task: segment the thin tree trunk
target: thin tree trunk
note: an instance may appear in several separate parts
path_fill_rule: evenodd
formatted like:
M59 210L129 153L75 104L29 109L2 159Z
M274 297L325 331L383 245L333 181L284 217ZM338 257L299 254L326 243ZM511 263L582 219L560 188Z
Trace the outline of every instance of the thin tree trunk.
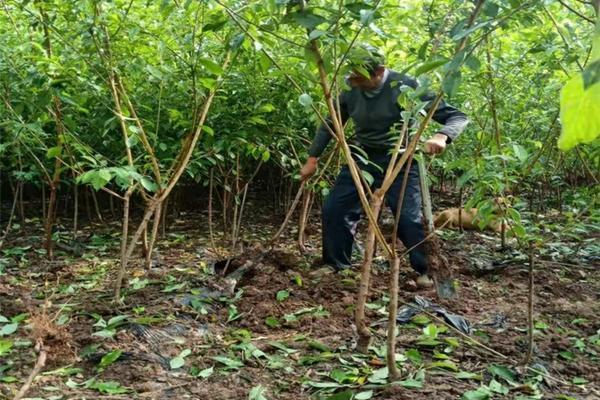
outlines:
M91 191L92 200L93 200L94 207L96 214L97 217L100 222L103 222L103 220L99 206L99 205L95 191Z
M208 211L208 221L209 235L212 248L213 252L217 253L217 249L216 247L213 226L213 212L212 208L213 202L213 198L214 176L214 169L211 168L210 172L209 183L209 188Z
M123 266L126 265L126 255L128 240L129 221L130 203L130 199L132 194L135 187L131 186L124 195L123 204L122 234L121 241L120 260L121 268L119 272L119 280L122 281L124 270ZM120 295L121 286L120 284L115 287L115 300L119 301L121 296Z
M365 321L365 306L368 294L370 282L370 272L374 254L375 238L375 224L371 223L369 225L365 246L365 254L361 269L360 282L357 298L357 304L355 314L356 327L358 335L357 348L358 351L367 354L371 339L371 333ZM384 193L379 189L373 193L370 203L370 209L373 215L378 215L381 208Z
M163 206L163 210L161 214L162 218L161 227L161 237L164 238L166 237L166 231L167 217L168 207L170 199L170 197L167 197L164 202Z
M113 196L109 196L109 209L112 217L115 217L115 212L114 201Z
M18 204L19 214L21 222L21 229L24 227L25 223L24 201L23 199L24 185L22 181L19 181L18 186L20 187L19 194L19 199Z
M46 198L46 194L45 185L46 184L42 183L41 188L42 205L41 210L42 208L42 217L45 221L46 219L46 203L47 205Z
M534 335L533 337L534 329L533 313L534 291L534 257L533 244L530 249L529 260L529 266L528 270L529 274L528 289L528 346L526 356L524 360L523 364L526 365L530 364L532 360L534 345Z
M149 240L148 246L148 250L146 256L146 268L150 270L152 259L152 255L157 236L160 223L161 220L162 204L159 204L156 209L154 216L152 231Z
M55 157L54 170L52 180L48 183L50 187L50 195L48 207L46 215L45 226L45 246L47 257L53 260L53 249L52 232L55 220L57 205L57 192L61 177L61 161L59 157ZM62 114L62 107L60 99L56 95L52 95L52 106L56 128L56 145L59 155L62 150L64 138L64 130ZM47 59L52 59L53 55L50 33L47 22L47 17L40 1L38 5L43 24L44 40L44 45Z
M0 250L3 246L3 244L5 239L8 235L11 228L13 218L15 214L16 208L18 201L19 193L22 188L22 185L17 184L15 191L14 193L13 191L13 201L10 214L8 220L5 231L4 232L0 238Z
M400 375L396 366L395 356L396 338L396 323L398 303L399 280L400 258L396 254L390 261L391 268L389 292L390 300L388 311L388 321L387 344L387 363L389 374L389 380L393 381L398 379Z
M77 238L78 228L79 202L79 190L77 183L74 183L74 200L73 221L73 237L72 235L74 242ZM112 200L112 195L111 198Z
M84 191L85 206L86 210L86 215L88 220L88 224L91 224L92 222L92 218L91 207L89 197L89 191L92 190L88 187L86 187Z
M312 190L305 188L303 191L302 207L301 212L299 217L298 236L298 245L301 252L304 253L306 252L305 241L305 231L312 202Z

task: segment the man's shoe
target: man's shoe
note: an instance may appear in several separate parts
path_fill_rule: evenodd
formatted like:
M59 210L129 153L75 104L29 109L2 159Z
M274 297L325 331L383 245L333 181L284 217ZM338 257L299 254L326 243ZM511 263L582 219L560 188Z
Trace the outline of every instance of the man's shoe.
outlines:
M418 276L416 280L417 287L420 289L428 289L433 287L434 286L434 282L433 281L428 275L424 274L419 276Z

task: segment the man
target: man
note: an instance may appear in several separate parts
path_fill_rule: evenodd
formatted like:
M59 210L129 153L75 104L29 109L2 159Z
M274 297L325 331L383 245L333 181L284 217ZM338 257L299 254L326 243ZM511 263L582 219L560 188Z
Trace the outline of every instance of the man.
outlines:
M356 157L359 168L374 177L373 187L380 187L387 166L391 158L390 152L395 140L389 136L392 126L402 122L401 113L404 109L397 103L402 86L418 87L415 79L385 68L383 56L371 46L363 45L361 50L364 54L348 79L351 89L342 93L338 99L343 124L350 118L354 121L356 143L368 156L369 164ZM361 217L362 209L356 189L347 165L342 169L325 201L322 211L323 262L337 270L350 268L355 229ZM432 280L427 276L427 266L425 248L421 243L425 237L421 211L421 198L418 167L414 162L410 169L399 222L398 237L408 249L420 244L409 252L410 264L418 274L417 285L422 288L433 286ZM435 121L443 125L435 135L424 143L424 152L431 154L440 154L464 129L468 122L466 115L442 101L432 116ZM303 180L315 174L319 158L332 137L327 126L322 125L316 134L309 150L309 157L300 173ZM404 173L404 169L398 176L386 195L386 202L395 215ZM430 102L434 96L425 95L420 99ZM370 76L362 75L366 71Z

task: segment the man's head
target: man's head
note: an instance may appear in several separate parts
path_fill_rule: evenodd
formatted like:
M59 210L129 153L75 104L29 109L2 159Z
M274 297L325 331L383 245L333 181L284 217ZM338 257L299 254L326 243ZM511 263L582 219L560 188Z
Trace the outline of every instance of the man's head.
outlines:
M352 69L352 72L348 79L349 83L352 87L356 87L362 90L369 91L378 88L383 78L385 69L384 65L385 61L384 57L378 49L368 44L359 44L349 52L349 62Z

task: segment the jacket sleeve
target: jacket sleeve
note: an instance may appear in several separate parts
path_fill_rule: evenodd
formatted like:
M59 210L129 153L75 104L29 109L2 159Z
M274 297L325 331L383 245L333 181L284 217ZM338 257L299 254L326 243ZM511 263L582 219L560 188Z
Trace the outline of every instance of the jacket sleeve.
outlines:
M328 126L333 130L333 126L332 121L329 115L326 120L327 125L325 124L321 124L314 137L308 152L309 156L314 157L320 157L326 148L332 137L332 134L329 129ZM340 113L342 120L342 124L345 124L349 117L347 109L347 105L345 101L345 97L342 93L339 97Z
M444 125L437 131L447 136L447 142L450 143L458 137L464 130L469 122L467 115L443 100L441 100L432 117L434 121L435 121L442 125ZM432 93L425 93L420 98L420 99L429 103L424 107L427 112L430 110L431 102L435 99L436 95ZM405 76L403 83L416 89L419 83L413 78Z

